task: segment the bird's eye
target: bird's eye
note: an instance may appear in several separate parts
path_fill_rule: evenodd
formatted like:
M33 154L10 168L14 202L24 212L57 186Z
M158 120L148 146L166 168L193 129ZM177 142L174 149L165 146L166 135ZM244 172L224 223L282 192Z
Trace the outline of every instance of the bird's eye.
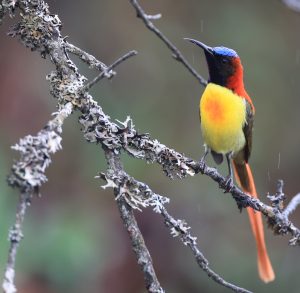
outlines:
M222 58L222 63L224 64L228 63L228 59L224 58Z

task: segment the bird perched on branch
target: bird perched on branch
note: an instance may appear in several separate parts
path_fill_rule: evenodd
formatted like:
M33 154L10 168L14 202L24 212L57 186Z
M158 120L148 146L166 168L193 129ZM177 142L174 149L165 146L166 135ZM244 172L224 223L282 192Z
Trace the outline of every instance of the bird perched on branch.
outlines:
M233 163L235 177L237 182L244 192L254 197L258 197L252 173L248 162L251 151L252 141L252 132L255 109L251 99L244 88L243 75L243 68L240 58L234 50L224 47L210 47L196 40L187 38L185 39L195 44L204 50L209 72L209 80L204 92L200 100L200 117L202 134L205 144L205 153L201 160L205 159L206 155L210 152L216 163L221 164L225 155L228 164L229 172L227 183L229 189L232 182L232 176L231 159ZM264 233L261 213L257 212L250 208L247 208L251 226L256 241L258 257L258 270L260 278L266 283L274 280L275 276L267 251L264 237Z

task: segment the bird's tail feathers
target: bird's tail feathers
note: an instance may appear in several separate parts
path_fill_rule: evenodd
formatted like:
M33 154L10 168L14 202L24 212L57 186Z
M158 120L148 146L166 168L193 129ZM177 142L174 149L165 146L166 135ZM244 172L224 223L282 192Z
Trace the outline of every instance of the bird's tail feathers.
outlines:
M266 283L273 281L275 279L275 275L270 261L266 247L264 236L264 231L263 227L262 216L260 212L256 212L251 208L247 208L248 216L249 214L250 223L256 242L257 247L258 259L258 270L260 278ZM248 163L239 163L233 160L234 171L235 177L238 184L242 189L246 193L253 197L258 198L254 181L251 169Z

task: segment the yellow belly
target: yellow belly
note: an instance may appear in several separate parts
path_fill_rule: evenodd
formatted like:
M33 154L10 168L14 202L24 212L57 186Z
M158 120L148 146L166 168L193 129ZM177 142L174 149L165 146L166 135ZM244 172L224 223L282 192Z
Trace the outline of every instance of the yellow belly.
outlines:
M236 153L244 147L245 143L245 137L243 131L243 127L246 121L246 104L245 100L228 89L224 87L211 83L209 83L206 88L200 100L200 106L201 128L205 144L217 153L225 154L231 152Z

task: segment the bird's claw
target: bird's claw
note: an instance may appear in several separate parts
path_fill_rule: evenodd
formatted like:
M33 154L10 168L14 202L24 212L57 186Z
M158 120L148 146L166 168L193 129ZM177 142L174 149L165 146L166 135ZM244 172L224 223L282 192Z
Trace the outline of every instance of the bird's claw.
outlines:
M233 182L232 175L231 177L230 175L226 177L226 180L222 187L224 188L224 193L226 193L230 192L234 185L233 186Z
M206 165L204 157L201 157L199 161L199 169L202 174L204 174L205 173Z

